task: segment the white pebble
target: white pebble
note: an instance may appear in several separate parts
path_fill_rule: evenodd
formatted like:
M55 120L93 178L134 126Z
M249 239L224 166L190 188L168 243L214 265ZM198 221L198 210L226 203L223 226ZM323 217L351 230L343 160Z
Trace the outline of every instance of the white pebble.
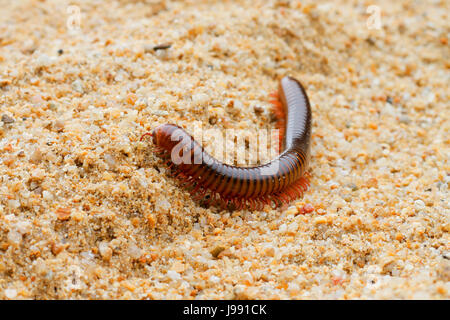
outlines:
M234 100L234 107L237 109L242 110L244 106L242 102L238 100Z
M105 154L104 157L105 162L107 163L110 169L113 169L115 167L116 163L116 162L113 156L109 154Z
M29 233L31 230L31 223L28 221L21 221L17 223L16 224L16 228L17 232L18 232L23 235L24 234Z
M20 201L18 200L8 200L8 207L12 209L16 209L20 207Z
M8 241L12 244L16 244L16 245L21 243L22 239L22 234L21 234L15 230L10 230L8 233L7 237Z
M203 105L207 103L209 99L208 95L207 95L203 93L197 93L192 96L192 99L195 104L198 104Z
M15 289L6 289L4 292L4 293L6 297L6 298L11 299L15 299L17 295L17 290Z
M153 115L160 116L165 116L169 114L167 111L163 110L153 110L152 113Z
M112 254L112 249L109 247L107 242L103 241L101 242L100 242L99 246L98 246L100 254L105 260L109 260L111 258Z
M169 270L167 273L167 277L174 281L182 279L181 278L181 277L179 273L173 270Z
M36 65L39 67L46 67L52 64L52 59L48 56L45 54L41 54L36 60Z
M408 124L412 121L411 120L407 115L402 115L399 117L399 121L402 123Z
M415 209L417 210L421 210L425 208L425 203L421 200L416 200L414 203Z
M91 115L90 119L94 121L103 120L104 116L104 114L103 110L100 109L93 106L89 106L89 111Z
M47 266L47 265L43 259L39 257L33 264L34 272L38 275L42 276L46 275L49 269Z
M44 190L42 194L43 195L43 199L49 201L53 200L53 197L52 193L48 192L50 191Z
M128 253L132 258L137 259L142 255L142 250L135 245L133 244L131 244L128 249Z
M137 121L136 120L138 116L138 111L136 110L133 110L129 111L129 112L127 116L127 120L131 122Z
M170 208L171 208L171 204L164 198L162 200L158 201L155 205L155 210L160 213L165 213L169 212Z
M282 224L281 226L280 224L279 231L281 233L285 233L287 230L287 226L286 224Z
M83 83L82 84L81 80L77 79L78 80L73 81L72 86L72 88L76 91L80 93L83 93L84 92Z

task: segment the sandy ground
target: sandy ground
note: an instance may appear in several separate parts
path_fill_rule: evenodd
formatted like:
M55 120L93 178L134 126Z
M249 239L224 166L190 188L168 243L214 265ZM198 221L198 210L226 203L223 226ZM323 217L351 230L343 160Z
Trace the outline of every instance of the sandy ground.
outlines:
M448 299L450 290L449 211L449 116L449 94L450 66L448 1L307 1L51 1L0 1L0 299L320 299ZM140 136L160 123L173 122L189 130L198 126L223 130L245 128L256 130L273 126L268 95L276 89L278 78L290 74L304 83L313 108L312 185L306 195L287 208L258 211L223 211L198 205L170 174L160 159L154 155L152 143L138 141ZM366 9L374 3L381 11L381 28L377 28L376 9ZM171 48L154 51L153 46L171 42ZM312 213L302 214L305 203L315 207ZM206 150L214 151L214 143L205 141Z

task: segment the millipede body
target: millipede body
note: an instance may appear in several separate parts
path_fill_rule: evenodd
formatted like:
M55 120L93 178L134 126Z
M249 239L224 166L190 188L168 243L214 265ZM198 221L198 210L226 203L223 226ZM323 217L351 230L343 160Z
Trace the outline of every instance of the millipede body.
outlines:
M278 93L274 102L274 112L278 120L279 127L283 133L282 143L285 150L276 158L266 164L252 167L239 167L223 163L213 157L183 129L173 124L164 124L157 127L150 133L144 134L141 139L146 135L151 135L157 150L166 160L167 164L172 168L174 173L187 187L197 200L208 198L212 201L219 200L222 205L231 206L237 209L248 207L252 209L260 209L266 204L278 206L302 196L309 186L308 172L307 172L310 156L311 122L312 118L310 104L304 88L299 81L291 77L285 77L280 80Z

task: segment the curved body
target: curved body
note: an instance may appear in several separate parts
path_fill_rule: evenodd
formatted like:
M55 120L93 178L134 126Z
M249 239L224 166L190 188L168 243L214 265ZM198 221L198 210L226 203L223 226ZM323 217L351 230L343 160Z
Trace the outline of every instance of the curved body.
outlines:
M237 209L247 205L254 209L261 205L273 203L277 205L288 202L302 195L309 185L307 177L307 171L310 155L311 123L312 116L309 101L305 91L300 82L290 77L284 77L280 82L278 95L279 99L275 103L275 112L285 132L283 142L285 149L278 157L266 164L253 167L238 167L222 163L210 155L186 132L181 128L172 124L166 124L159 126L152 131L153 142L166 157L170 155L168 162L175 170L178 176L194 189L190 190L200 198L209 193L211 199L219 199L228 204L233 204Z

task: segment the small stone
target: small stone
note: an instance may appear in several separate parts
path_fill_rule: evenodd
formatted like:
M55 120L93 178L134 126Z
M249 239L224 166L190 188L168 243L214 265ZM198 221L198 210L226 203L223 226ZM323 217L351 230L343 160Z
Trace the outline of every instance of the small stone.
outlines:
M64 121L60 120L56 120L53 125L54 130L57 132L62 132L64 129Z
M145 53L148 53L154 51L154 47L156 46L149 44L144 44L143 47Z
M33 169L30 173L31 178L35 180L41 180L45 178L46 174L44 170L40 168ZM33 187L34 190L34 185L30 187Z
M8 207L12 209L16 209L20 207L20 201L18 200L14 200L12 199L7 201L8 205Z
M58 111L56 110L58 109L56 104L54 102L50 102L48 106L50 110L54 111Z
M286 224L282 224L281 226L280 224L279 231L281 233L285 233L287 230L287 226Z
M173 270L169 270L167 273L167 277L172 280L175 281L180 280L181 278L180 274L177 272Z
M61 244L52 243L51 248L52 253L55 255L57 255L64 250L66 246Z
M285 213L287 214L285 215L296 215L298 213L298 209L294 206L292 206L288 208Z
M390 257L386 257L381 260L382 271L380 272L383 274L391 274L395 267L396 267L396 263L394 258Z
M161 213L167 213L169 212L171 208L171 204L168 202L166 198L163 198L155 204L155 208L156 212Z
M195 104L202 105L206 105L209 100L209 96L203 93L197 93L192 96L192 99Z
M147 222L151 228L154 228L156 225L156 219L154 215L153 214L149 214L145 217L147 218Z
M103 120L104 116L104 111L98 108L93 107L95 106L91 106L89 107L90 117L92 121L98 121Z
M98 246L99 252L104 261L108 261L111 259L112 255L112 250L109 246L107 242L103 241L101 242L100 242Z
M20 244L22 240L22 234L21 234L15 230L10 230L8 233L7 238L9 243L16 245Z
M217 258L220 253L226 249L225 247L221 245L218 245L216 246L210 251L211 255L215 258Z
M305 213L309 213L313 212L315 208L314 207L312 204L308 203L304 205L303 208L302 208Z
M136 94L132 93L129 93L126 98L126 102L131 105L134 105L136 102L138 98Z
M1 118L1 121L5 124L10 124L15 122L15 120L11 117L6 114L3 114Z
M327 223L327 221L325 217L321 216L322 217L318 217L314 219L314 223L317 225L323 224Z
M42 192L43 199L49 201L53 200L53 195L48 191L46 190Z
M414 203L414 206L417 211L422 210L425 208L425 204L422 200L418 199L420 200L416 200Z
M6 298L11 299L15 299L17 295L17 290L15 289L6 289L4 292L4 293L6 297Z
M346 186L352 190L352 191L356 191L358 190L358 186L353 183L351 183Z
M168 111L164 110L153 110L151 111L152 115L161 116L165 116L169 115Z
M410 118L406 115L401 115L399 118L399 122L401 123L408 124L411 122Z
M255 114L260 115L262 114L264 110L263 108L259 106L255 106L254 109Z
M31 222L27 221L18 221L20 222L16 223L16 228L17 232L18 232L23 235L30 232L32 227Z
M72 83L72 88L76 91L80 93L84 93L83 82L82 84L81 80L78 79L76 80Z
M71 210L70 208L58 208L55 213L56 213L57 218L62 221L68 220L70 218Z
M271 246L271 247L266 248L264 252L267 256L272 257L276 256L275 255L275 248Z
M378 182L376 178L370 178L367 182L367 187L372 188L377 188L378 186Z
M30 158L31 161L35 163L39 163L43 158L43 154L40 149L36 148L32 154Z
M38 186L33 189L32 190L34 194L36 194L41 195L43 190L42 187Z
M343 199L347 202L351 202L352 198L353 197L349 194L344 194L342 195L342 199Z
M0 78L0 88L4 87L11 84L11 80L2 78Z
M113 156L109 154L105 154L104 157L105 162L106 162L111 170L115 168L116 164L115 158Z
M72 213L71 214L71 218L75 221L79 222L83 220L85 216L85 213L84 212L80 210L77 210Z
M45 276L49 271L49 269L46 263L42 258L38 258L33 264L33 268L35 273L40 276Z
M172 265L171 270L172 270L178 273L184 272L185 270L186 265L179 261L177 261Z
M397 233L395 237L396 240L401 241L404 239L404 235L401 233Z
M135 245L133 244L131 244L128 248L128 253L131 258L136 259L140 258L142 254L142 250Z
M41 54L36 60L36 65L39 67L46 67L52 64L52 59L48 56L45 54Z

